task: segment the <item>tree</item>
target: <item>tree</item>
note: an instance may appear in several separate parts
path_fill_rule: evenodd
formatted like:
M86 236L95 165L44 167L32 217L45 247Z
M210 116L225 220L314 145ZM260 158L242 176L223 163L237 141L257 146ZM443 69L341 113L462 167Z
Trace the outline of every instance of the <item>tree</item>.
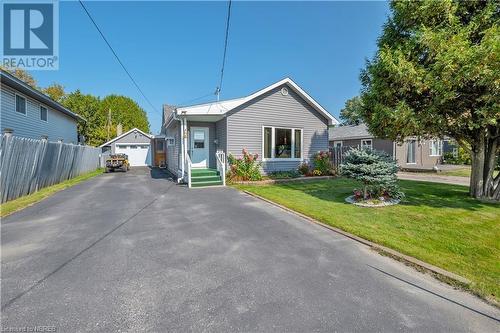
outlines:
M125 132L135 127L147 133L150 131L149 124L146 112L133 100L129 97L118 95L108 95L101 102L100 111L107 120L108 110L111 110L111 114L112 124L117 125L115 124L121 123ZM111 132L112 137L116 135L116 127L112 125Z
M61 85L56 83L53 83L53 84L43 89L43 92L55 101L61 103L63 100L66 94L64 90L64 86Z
M340 112L340 117L342 121L340 126L351 125L359 125L362 121L362 108L363 106L361 98L358 96L356 96L346 101L345 106Z
M378 41L378 52L361 73L363 107L361 113L371 132L380 136L385 136L401 142L407 136L439 137L451 136L465 149L470 148L472 163L472 174L470 184L470 196L500 200L500 176L493 177L493 169L500 150L500 46L498 36L500 36L498 3L494 1L425 1L398 1L390 3L391 14Z
M86 144L98 146L105 142L106 142L106 133L105 129L106 119L100 111L100 101L97 97L87 94L83 94L78 90L69 94L63 99L62 104L69 109L87 120L78 122L78 132L86 137Z
M37 83L36 81L30 73L20 68L11 68L3 66L0 66L0 69L6 71L32 87L37 89Z
M398 191L396 183L397 179L396 174L398 170L397 163L388 154L369 149L361 149L358 148L347 151L340 169L342 175L362 182L363 186L363 199L368 199L372 196L379 196L381 192L390 192L392 198L400 198L402 194Z

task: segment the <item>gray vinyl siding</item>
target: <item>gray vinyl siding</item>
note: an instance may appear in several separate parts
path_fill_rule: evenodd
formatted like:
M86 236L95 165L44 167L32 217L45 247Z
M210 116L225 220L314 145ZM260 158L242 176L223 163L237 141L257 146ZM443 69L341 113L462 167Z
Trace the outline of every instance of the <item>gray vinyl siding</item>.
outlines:
M36 139L40 139L45 136L51 141L57 141L61 139L66 143L78 143L77 126L77 120L51 108L23 94L19 93L3 83L0 88L1 92L1 111L0 122L1 130L9 129L13 130L13 135L16 136ZM26 107L26 115L19 113L15 111L15 96L16 92L27 100ZM41 105L47 108L47 122L40 120L40 107Z
M394 152L393 151L393 141L385 139L371 138L367 138L365 139L370 139L374 141L372 141L372 145L373 149L385 152L391 156L393 156ZM361 146L361 140L365 140L363 139L358 139L338 140L337 139L333 141L330 141L330 145L333 146L334 142L342 141L342 146L347 147L357 148Z
M218 142L217 146L217 150L221 150L225 152L227 151L227 118L225 118L215 123L216 137L216 138Z
M214 144L214 140L216 137L216 128L215 123L211 122L193 122L189 121L187 122L188 128L188 132L191 133L191 127L208 127L209 129L209 167L212 168L216 168L215 154L217 147L215 143ZM191 147L190 138L189 136L188 143L188 147Z
M396 144L396 159L398 164L401 168L408 169L431 169L435 166L441 164L442 158L441 156L430 156L430 140L417 140L416 148L415 161L417 163L411 164L406 163L407 161L408 144L406 140L403 144Z
M243 147L251 153L258 153L260 161L262 157L262 126L270 126L303 129L303 160L311 160L314 154L328 149L328 119L322 115L313 108L290 88L288 96L283 96L280 91L283 86L280 86L254 100L248 102L227 114L227 153L236 156L241 156ZM301 161L263 161L261 170L265 174L273 171L296 169Z
M180 167L179 162L180 154L181 146L180 148L181 142L181 137L180 124L178 121L174 121L171 126L165 129L165 133L167 137L174 137L174 146L167 146L167 169L175 175L177 175Z
M111 152L114 153L116 152L115 147L116 149L116 144L125 143L150 144L152 140L148 137L139 132L131 132L125 136L111 143Z

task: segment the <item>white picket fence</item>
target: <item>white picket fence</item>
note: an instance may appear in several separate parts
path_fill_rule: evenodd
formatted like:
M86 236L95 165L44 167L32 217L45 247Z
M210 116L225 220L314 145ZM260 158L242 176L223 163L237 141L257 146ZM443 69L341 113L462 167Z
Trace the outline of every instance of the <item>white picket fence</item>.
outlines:
M35 192L40 189L97 169L100 164L100 148L85 146L25 138L3 135L0 139L0 202L5 202Z

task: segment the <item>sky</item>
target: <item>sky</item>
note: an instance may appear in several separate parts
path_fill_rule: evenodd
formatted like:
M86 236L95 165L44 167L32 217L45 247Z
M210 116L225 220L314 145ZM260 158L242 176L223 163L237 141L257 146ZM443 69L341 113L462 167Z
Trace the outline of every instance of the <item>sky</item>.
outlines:
M163 104L181 105L207 102L215 99L214 94L201 99L196 98L213 93L218 85L222 61L227 10L228 3L224 1L208 2L132 1L85 1L86 6L108 40L155 108L151 107L128 78L77 1L64 1L60 3L59 71L32 71L41 87L56 83L62 84L68 92L79 89L83 92L103 97L110 94L119 94L131 97L147 112L152 133L158 133L161 125L161 109ZM346 100L358 94L360 89L359 74L367 59L372 57L376 50L376 40L389 13L387 2L297 2L247 2L233 1L232 6L226 63L220 100L245 96L286 77L290 77L331 113L337 117Z

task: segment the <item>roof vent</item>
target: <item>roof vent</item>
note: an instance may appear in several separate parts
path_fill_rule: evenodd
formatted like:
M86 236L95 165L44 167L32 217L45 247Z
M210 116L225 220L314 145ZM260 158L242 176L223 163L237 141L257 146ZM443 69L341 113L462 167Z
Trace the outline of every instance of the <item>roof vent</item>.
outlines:
M286 87L282 87L281 89L281 93L283 96L287 96L289 93L287 88Z

